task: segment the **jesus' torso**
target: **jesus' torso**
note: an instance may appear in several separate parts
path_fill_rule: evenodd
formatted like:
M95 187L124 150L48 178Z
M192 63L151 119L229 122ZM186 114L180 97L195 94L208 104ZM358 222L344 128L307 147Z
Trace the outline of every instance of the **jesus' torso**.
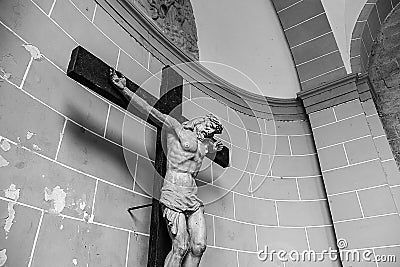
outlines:
M207 146L198 140L196 134L192 131L183 129L179 132L179 136L173 131L169 131L167 134L167 170L165 180L179 186L189 187L194 185L193 180L197 175L201 167L204 157L207 153Z

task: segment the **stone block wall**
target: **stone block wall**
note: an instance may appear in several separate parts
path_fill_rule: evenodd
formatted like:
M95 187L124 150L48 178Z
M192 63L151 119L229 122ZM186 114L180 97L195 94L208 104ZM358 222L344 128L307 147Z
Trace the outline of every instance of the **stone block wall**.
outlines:
M400 175L397 169L372 99L363 102L358 98L353 100L332 106L309 114L311 124L328 199L336 236L341 246L342 251L368 251L374 259L382 255L394 255L398 257L400 252L399 245L400 236L397 230L400 225L398 203L393 192L397 187ZM350 265L355 266L382 266L383 263L371 262L355 262L341 258L344 266Z
M296 250L300 252L304 250L314 250L319 253L330 248L336 249L336 243L327 201L309 122L301 120L286 121L257 118L245 115L208 96L191 83L184 86L183 115L188 118L214 113L220 118L225 128L220 140L231 150L231 165L224 170L214 163L206 162L198 177L199 195L204 201L208 228L208 246L201 266L285 266L275 257L272 262L268 259L264 262L257 259L257 251L262 250L267 246L269 250ZM340 266L340 262L331 262L326 256L326 261L317 263L323 266ZM301 263L286 262L286 266L297 266Z
M132 206L151 203L150 193L153 183L156 128L135 116L127 115L125 111L67 77L66 72L72 49L81 45L105 62L121 71L138 85L151 78L143 87L158 98L162 64L129 35L99 6L93 1L71 1L67 0L47 1L12 1L0 2L0 69L1 73L0 124L0 210L1 216L0 247L3 261L7 256L5 266L146 266L147 262L150 216L150 208L135 211L133 219L126 210Z

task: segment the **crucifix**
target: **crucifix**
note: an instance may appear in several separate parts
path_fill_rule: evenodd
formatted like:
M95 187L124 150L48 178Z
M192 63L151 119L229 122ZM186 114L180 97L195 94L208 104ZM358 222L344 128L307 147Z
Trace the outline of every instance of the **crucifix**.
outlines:
M161 86L160 91L162 96L159 100L91 54L80 46L73 50L67 74L72 78L124 108L131 102L138 115L157 127L157 137L155 165L157 173L165 179L161 182L155 178L154 190L161 190L161 196L159 200L153 198L152 205L152 216L150 230L150 241L148 266L154 267L163 266L171 267L186 266L198 266L206 245L206 230L203 202L196 196L197 188L194 179L200 169L204 156L208 157L223 167L227 167L229 163L229 150L213 138L214 134L222 133L223 128L217 117L211 114L204 117L187 120L181 115L182 89L183 78L171 68L167 67L163 69ZM166 130L166 156L162 149L161 130ZM172 250L168 247L172 240ZM166 223L162 223L163 217Z

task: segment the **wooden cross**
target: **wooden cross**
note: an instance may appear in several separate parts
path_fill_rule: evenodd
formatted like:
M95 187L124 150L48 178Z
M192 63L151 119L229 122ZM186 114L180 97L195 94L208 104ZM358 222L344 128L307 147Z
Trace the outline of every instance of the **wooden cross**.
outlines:
M110 83L110 66L99 59L80 46L78 46L72 52L67 72L67 75L76 81L123 108L127 109L129 103L114 86ZM183 78L169 66L162 69L162 78L160 90L162 97L158 99L135 83L127 78L127 82L126 87L139 96L152 106L164 113L173 116L182 123L187 120L182 114L181 104L182 98ZM168 235L166 225L163 221L161 210L161 206L158 200L152 199L152 213L150 229L150 240L148 266L155 267L163 266L165 258L171 247L171 241ZM128 111L157 127L156 156L155 163L155 167L158 174L164 177L166 170L166 157L162 149L161 130L162 126L159 121L151 117L147 117L134 107L130 107ZM222 150L213 155L206 156L224 168L229 165L229 149L225 146ZM162 186L160 179L155 179L155 183L153 187L154 192L159 192Z

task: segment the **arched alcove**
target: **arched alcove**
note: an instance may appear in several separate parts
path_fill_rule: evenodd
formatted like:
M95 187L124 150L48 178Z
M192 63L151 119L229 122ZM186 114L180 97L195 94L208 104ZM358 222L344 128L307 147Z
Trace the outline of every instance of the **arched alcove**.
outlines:
M350 52L352 73L367 73L373 44L376 42L376 38L381 27L389 13L395 8L399 1L395 0L377 0L373 1L368 1L364 6L360 13L352 33Z

